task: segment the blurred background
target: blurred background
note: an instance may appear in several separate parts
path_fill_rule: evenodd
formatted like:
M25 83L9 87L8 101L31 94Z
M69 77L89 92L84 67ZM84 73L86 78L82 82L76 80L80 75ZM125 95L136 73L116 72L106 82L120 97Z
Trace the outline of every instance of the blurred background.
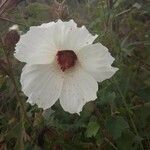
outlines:
M64 1L58 0L0 0L0 89L0 150L150 150L150 59L149 39L150 12L150 0L66 0ZM111 79L106 80L99 84L98 98L94 101L86 104L83 109L80 116L76 114L71 115L63 110L58 102L50 109L44 111L36 105L32 106L26 102L27 97L21 92L20 79L21 70L24 64L17 61L13 56L15 45L18 41L20 36L28 31L30 26L39 25L46 22L55 21L60 18L64 21L74 19L79 26L85 25L92 34L99 34L95 42L100 42L108 48L115 59L113 66L119 67L119 71ZM13 24L18 24L17 30L8 30Z

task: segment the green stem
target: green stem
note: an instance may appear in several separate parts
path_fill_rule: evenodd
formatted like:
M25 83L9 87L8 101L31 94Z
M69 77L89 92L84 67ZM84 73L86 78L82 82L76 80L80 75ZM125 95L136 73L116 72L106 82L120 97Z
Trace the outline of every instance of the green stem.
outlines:
M117 79L116 81L115 77L113 77L114 81L116 84L117 89L122 98L122 101L126 109L131 123L133 128L136 135L139 136L139 134L133 119L130 113L130 109L127 104L126 101L125 97L119 87L118 84ZM141 142L140 143L141 149L144 150L144 148Z
M7 54L7 53L4 47L3 46L4 55L5 55L8 66L9 72L9 76L11 80L14 87L14 88L16 95L17 100L20 106L20 117L23 122L24 118L31 124L29 119L26 113L26 111L22 100L21 99L18 88L16 83L14 74L10 60L8 55Z
M105 137L104 140L108 143L116 150L118 150L118 149L109 139Z

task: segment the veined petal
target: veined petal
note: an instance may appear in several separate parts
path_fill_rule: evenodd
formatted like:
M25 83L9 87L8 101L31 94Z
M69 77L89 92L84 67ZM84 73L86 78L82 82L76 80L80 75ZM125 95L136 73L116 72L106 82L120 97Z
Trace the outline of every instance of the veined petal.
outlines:
M79 53L77 54L78 56L79 61L82 67L93 76L94 76L97 81L100 82L106 79L109 79L112 75L113 77L114 73L118 70L118 68L112 67L111 64L113 63L114 59L111 55L106 47L99 43L91 45L89 45L84 47L80 49Z
M67 37L65 39L67 40L63 42L66 43L68 43L70 49L75 49L73 50L78 51L80 48L93 43L94 41L98 36L99 35L94 35L94 36L91 34L89 32L86 28L87 27L83 26L79 28L77 28L77 29L73 31L73 30L69 32L68 33Z
M20 61L32 64L45 64L52 63L55 58L57 51L64 50L72 50L77 51L82 47L93 43L93 42L97 37L97 35L93 36L93 35L89 33L85 26L79 27L77 27L77 24L72 20L71 20L67 22L63 22L59 20L56 22L45 23L39 26L35 26L31 27L29 31L26 34L22 35L19 41L16 46L15 57Z
M60 19L56 24L55 40L57 44L59 50L71 50L78 51L79 49L80 48L86 45L92 44L95 39L96 39L98 35L93 36L93 35L89 33L85 26L79 27L77 27L76 23L72 20L71 20L68 22L62 22Z
M116 72L117 70L118 72L118 68L109 66L103 66L105 67L100 67L98 72L98 70L94 72L91 72L91 75L99 82L101 82L112 77Z
M48 28L55 24L54 20L53 22L45 23L44 23L37 27L45 28Z
M73 30L75 30L77 28L77 24L72 20L68 21L69 22L64 22L60 20L59 19L56 23L55 21L54 29L54 33L53 38L55 42L55 44L57 48L57 50L64 50L68 49L68 48L67 44L69 43L64 43L66 36L68 32L68 31Z
M79 113L82 109L86 102L88 102L97 98L97 96L96 94L98 89L98 85L95 79L89 74L84 71L80 68L78 67L77 69L71 72L67 72L65 78L62 90L60 97L60 103L65 111L67 111L71 113Z
M49 26L49 28L47 27L35 26L30 28L30 30L25 34L21 36L19 41L16 45L15 57L20 61L32 64L47 64L52 63L55 57L56 51L57 53L55 43L53 38L53 34L54 30L53 24L52 22Z
M22 91L29 97L28 100L30 102L35 103L40 107L41 107L45 109L51 107L58 99L60 95L64 78L64 77L61 71L61 74L58 69L53 64L51 64L46 65L25 65L25 68L24 66L23 71L21 77Z

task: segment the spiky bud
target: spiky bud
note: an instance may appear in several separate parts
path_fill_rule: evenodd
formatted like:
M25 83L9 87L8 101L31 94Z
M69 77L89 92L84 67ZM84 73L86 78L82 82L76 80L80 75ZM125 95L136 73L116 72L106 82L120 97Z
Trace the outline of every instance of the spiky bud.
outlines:
M19 29L17 25L13 25L13 26L9 28L9 30L3 37L3 43L6 49L9 50L14 50L14 48L16 44L19 40L20 38Z
M63 2L59 2L56 0L54 0L54 1L51 6L50 8L50 12L52 16L51 15L52 19L56 20L57 19L65 20L64 21L69 19L69 10L67 4L65 4L65 0Z

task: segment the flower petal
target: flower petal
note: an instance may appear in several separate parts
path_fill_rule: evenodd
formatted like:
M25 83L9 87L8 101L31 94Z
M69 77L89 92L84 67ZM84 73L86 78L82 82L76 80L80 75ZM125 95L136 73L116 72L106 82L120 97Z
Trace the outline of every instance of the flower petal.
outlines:
M70 49L72 49L76 51L78 51L80 48L93 43L94 41L98 36L99 35L94 35L94 36L91 34L89 32L86 28L87 27L83 26L81 27L76 29L76 30L69 32L66 38L65 39L64 43L68 43Z
M29 97L28 100L30 102L35 103L40 107L44 108L45 109L51 107L58 99L60 95L64 78L62 73L60 73L58 69L52 64L50 65L25 65L25 68L24 66L23 71L21 77L22 91Z
M55 24L54 20L53 22L45 23L42 24L38 27L44 28L48 28Z
M82 69L78 67L77 69L71 72L69 72L66 74L62 90L60 97L60 103L65 111L67 111L71 113L79 113L82 109L82 108L85 104L85 103L96 99L97 98L96 93L98 89L98 85L95 79L89 74L88 74L82 70Z
M79 28L76 23L72 20L71 20L67 22L63 22L59 20L56 22L45 23L39 26L35 26L31 27L29 31L26 34L22 35L19 41L16 46L15 57L20 61L32 64L45 64L52 63L58 50L72 50L77 51L82 47L86 45L92 44L93 42L97 37L97 35L93 36L93 35L89 33L85 26L83 26Z
M113 63L114 59L111 55L106 47L99 43L91 45L89 45L84 47L80 49L79 53L77 54L78 56L79 61L82 67L93 76L94 76L96 80L100 82L106 79L109 79L112 75L113 77L114 73L118 70L118 68L112 67L111 64Z
M56 48L55 43L53 37L54 27L54 23L50 23L48 27L44 27L44 25L31 27L29 31L26 34L22 35L19 41L16 45L15 57L20 61L32 64L47 64L53 62L56 52Z
M67 33L71 30L69 29L75 30L77 28L77 24L72 20L71 20L67 22L63 22L60 20L59 20L55 23L54 28L54 33L53 38L55 42L55 44L57 48L57 50L64 50L68 49L67 44L68 46L68 42L66 43L64 43Z
M84 46L87 45L92 44L93 42L97 37L97 35L94 36L91 34L89 32L86 28L85 26L79 27L77 27L76 23L72 20L71 20L68 22L63 22L60 20L59 19L57 23L56 21L56 33L55 31L56 42L59 50L79 50L79 48Z

